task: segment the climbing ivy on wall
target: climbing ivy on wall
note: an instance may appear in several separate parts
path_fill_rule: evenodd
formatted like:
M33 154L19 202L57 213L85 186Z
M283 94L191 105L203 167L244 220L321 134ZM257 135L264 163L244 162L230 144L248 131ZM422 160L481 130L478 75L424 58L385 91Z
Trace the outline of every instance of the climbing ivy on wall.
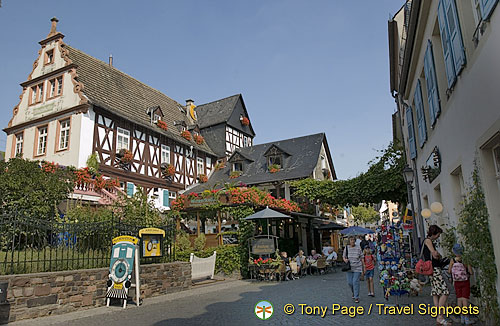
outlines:
M477 277L479 282L481 297L480 296L481 307L481 311L493 325L500 325L500 313L496 288L497 272L489 222L489 216L481 183L477 162L475 162L475 167L472 176L473 184L469 190L462 210L460 216L460 222L458 226L458 231L462 236L464 243L464 261L479 269Z

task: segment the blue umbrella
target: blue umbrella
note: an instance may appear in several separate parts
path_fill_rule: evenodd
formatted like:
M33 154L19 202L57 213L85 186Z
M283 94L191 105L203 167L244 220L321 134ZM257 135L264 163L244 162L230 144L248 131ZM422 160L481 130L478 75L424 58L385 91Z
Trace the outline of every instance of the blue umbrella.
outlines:
M341 234L350 236L361 235L376 233L374 231L369 229L357 226L352 226L340 231Z

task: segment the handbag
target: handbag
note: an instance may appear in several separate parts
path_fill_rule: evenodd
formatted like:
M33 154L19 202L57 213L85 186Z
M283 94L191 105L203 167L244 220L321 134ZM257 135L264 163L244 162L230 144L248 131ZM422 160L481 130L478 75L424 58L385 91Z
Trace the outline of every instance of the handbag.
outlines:
M433 269L432 262L431 260L427 261L426 262L423 258L423 251L425 247L425 243L424 241L422 248L420 256L420 260L417 263L415 267L415 271L417 274L426 275L430 276L433 275Z
M350 261L349 260L346 264L345 261L342 266L342 269L340 269L344 272L350 271L351 269ZM348 257L348 244L345 248L346 252L346 257Z

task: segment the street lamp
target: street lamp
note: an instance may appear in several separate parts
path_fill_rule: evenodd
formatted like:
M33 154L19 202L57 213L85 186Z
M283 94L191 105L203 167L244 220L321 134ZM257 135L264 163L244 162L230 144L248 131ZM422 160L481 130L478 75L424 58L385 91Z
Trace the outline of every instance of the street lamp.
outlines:
M403 170L403 175L406 182L409 186L413 189L412 185L414 180L414 173L413 168L412 170L407 164Z

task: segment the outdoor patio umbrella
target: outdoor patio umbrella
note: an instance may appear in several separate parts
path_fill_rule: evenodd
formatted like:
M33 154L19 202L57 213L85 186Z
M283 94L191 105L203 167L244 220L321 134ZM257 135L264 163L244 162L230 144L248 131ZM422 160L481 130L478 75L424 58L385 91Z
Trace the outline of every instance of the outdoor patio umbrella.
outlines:
M282 213L269 208L270 207L266 207L266 208L251 215L243 219L246 220L258 220L265 219L267 220L268 228L268 235L269 233L269 219L289 219L292 217L290 216Z
M374 231L369 229L357 226L352 226L340 231L341 234L349 236L362 235L375 233Z

